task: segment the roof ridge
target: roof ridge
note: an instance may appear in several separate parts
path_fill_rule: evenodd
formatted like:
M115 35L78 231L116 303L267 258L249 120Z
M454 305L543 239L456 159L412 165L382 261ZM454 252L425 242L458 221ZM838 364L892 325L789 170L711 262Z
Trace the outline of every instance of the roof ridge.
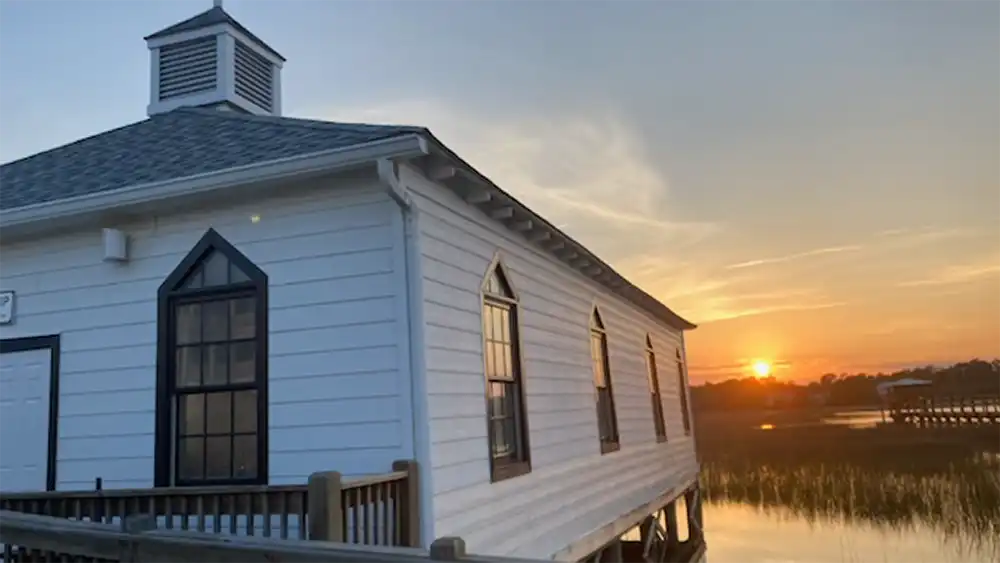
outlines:
M269 115L260 115L234 111L221 111L217 109L197 107L180 107L172 111L177 111L219 118L259 122L287 126L295 126L318 130L328 130L336 128L362 128L374 130L385 128L397 130L408 129L415 133L428 131L426 127L410 125L384 124L380 123L350 122L331 121Z

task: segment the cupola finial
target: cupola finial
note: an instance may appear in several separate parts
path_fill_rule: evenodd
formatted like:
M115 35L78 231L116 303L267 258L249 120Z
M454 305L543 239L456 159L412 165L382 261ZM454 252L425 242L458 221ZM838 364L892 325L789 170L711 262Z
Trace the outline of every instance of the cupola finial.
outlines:
M213 7L222 8L223 1L221 0L213 0Z

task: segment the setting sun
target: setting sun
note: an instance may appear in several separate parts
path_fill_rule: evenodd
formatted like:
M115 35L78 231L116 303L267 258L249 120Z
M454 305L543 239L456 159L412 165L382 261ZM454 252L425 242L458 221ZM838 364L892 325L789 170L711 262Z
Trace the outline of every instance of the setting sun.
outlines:
M771 372L771 368L770 364L764 361L757 361L752 364L752 369L756 377L762 378L768 376Z

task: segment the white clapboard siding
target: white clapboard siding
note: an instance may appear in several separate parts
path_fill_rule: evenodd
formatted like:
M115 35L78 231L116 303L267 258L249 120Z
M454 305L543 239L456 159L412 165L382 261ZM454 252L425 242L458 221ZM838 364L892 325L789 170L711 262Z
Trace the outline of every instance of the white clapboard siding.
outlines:
M545 254L442 187L432 183L411 168L403 173L419 211L426 332L426 365L432 453L435 536L463 536L472 552L545 558L669 489L689 481L698 472L693 440L683 432L675 354L683 346L679 333ZM482 354L480 286L492 258L498 250L520 300L519 310L532 465L532 473L490 484ZM589 343L589 317L594 303L599 306L607 331L622 450L604 456L600 454ZM667 443L656 443L644 361L645 335L649 333L654 344L669 439Z
M271 484L303 483L313 471L336 470L347 476L387 472L395 459L412 458L412 421L406 339L405 262L401 211L373 179L329 181L301 190L288 189L285 196L201 208L194 212L150 217L114 226L129 234L129 261L121 264L103 262L101 232L99 228L4 245L0 254L0 284L17 295L15 324L0 328L2 339L61 333L61 361L57 485L60 490L92 488L96 477L102 477L105 488L139 488L153 485L157 317L157 288L211 226L269 276L269 471Z

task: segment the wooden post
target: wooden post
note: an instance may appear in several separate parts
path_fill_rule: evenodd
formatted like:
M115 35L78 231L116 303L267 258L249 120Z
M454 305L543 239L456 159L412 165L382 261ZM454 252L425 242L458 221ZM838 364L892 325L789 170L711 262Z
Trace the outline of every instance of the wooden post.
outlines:
M155 516L148 514L133 514L128 515L121 519L120 527L121 531L130 534L139 534L146 531L157 529L157 524ZM129 540L121 543L119 550L119 561L122 563L133 563L141 560L138 555L138 541Z
M421 530L420 519L421 509L419 501L419 491L420 485L418 465L414 460L398 460L393 462L392 468L394 472L406 472L407 476L403 488L402 497L400 501L401 521L402 525L401 536L405 545L411 547L421 547Z
M663 510L665 517L665 521L668 545L672 548L679 544L679 537L677 513L677 505L676 500L669 503Z
M652 551L653 545L655 538L653 527L655 523L654 519L650 516L646 516L639 524L640 541L643 549L642 554L645 559Z
M699 542L703 540L703 526L700 487L696 484L685 493L685 502L688 513L689 539Z
M611 555L610 561L615 563L619 563L624 561L623 549L623 544L620 537L612 542L611 549Z
M308 523L308 539L313 540L337 542L344 542L344 512L342 504L342 476L338 471L312 473L309 478L307 487Z
M435 540L431 543L430 550L430 559L436 561L459 561L465 558L466 554L466 545L463 539L459 537L443 537Z
M95 517L98 521L103 522L105 521L104 508L105 503L98 501L94 503L96 504L97 509ZM95 491L99 496L103 488L103 481L101 477L95 477Z

